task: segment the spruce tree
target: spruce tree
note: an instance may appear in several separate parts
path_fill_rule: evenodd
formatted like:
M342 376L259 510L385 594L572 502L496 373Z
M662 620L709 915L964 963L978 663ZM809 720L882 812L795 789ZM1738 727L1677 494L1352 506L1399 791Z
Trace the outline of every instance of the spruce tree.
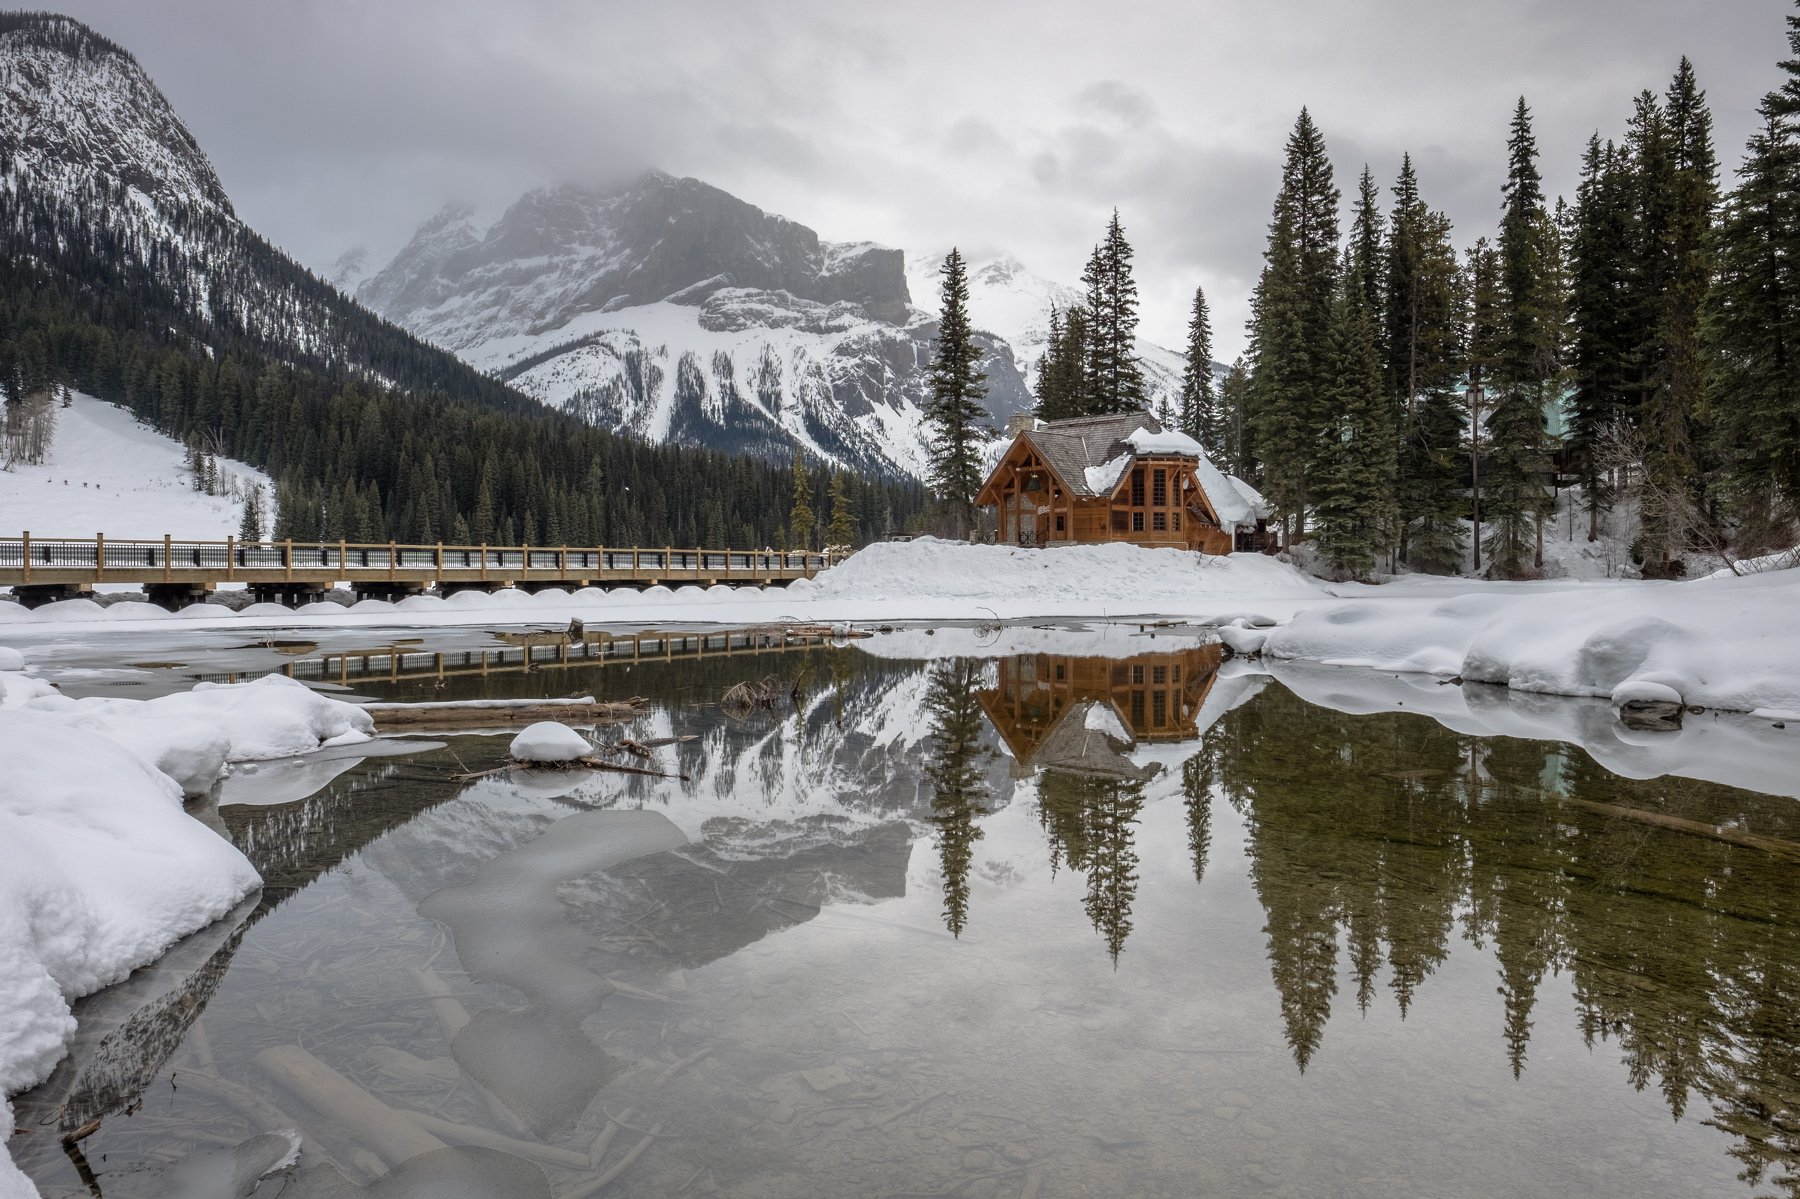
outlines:
M1461 493L1467 473L1461 454L1465 412L1458 386L1463 368L1465 295L1448 217L1429 209L1420 195L1416 173L1407 155L1394 189L1395 201L1383 254L1384 345L1383 387L1399 437L1396 471L1396 532L1399 554L1411 568L1429 573L1451 573L1460 568L1463 543L1460 519L1465 505Z
M1541 478L1548 465L1544 412L1559 370L1560 318L1558 310L1556 230L1546 211L1529 108L1521 96L1515 111L1508 146L1509 164L1498 248L1502 327L1493 374L1497 389L1487 427L1489 445L1483 501L1491 531L1486 549L1493 570L1503 577L1520 577L1528 571L1548 499Z
M1083 414L1088 323L1085 311L1080 305L1061 314L1053 305L1050 315L1050 329L1045 353L1040 361L1035 416L1046 421L1067 419Z
M1124 237L1119 215L1115 208L1103 241L1094 250L1082 276L1086 294L1086 347L1080 415L1098 415L1144 409L1148 395L1136 354L1137 290L1131 272L1132 248Z
M789 516L789 549L808 550L812 548L816 519L811 503L812 495L810 476L803 451L796 449L792 467L792 505Z
M1317 544L1322 558L1336 578L1362 579L1371 575L1390 546L1393 522L1396 451L1393 421L1381 383L1380 356L1376 345L1374 312L1369 303L1362 257L1354 244L1349 248L1338 295L1334 298L1326 357L1332 423L1328 426L1316 490Z
M827 535L830 546L835 549L854 549L856 538L856 521L845 472L840 470L833 472L830 494L831 514Z
M1224 455L1220 462L1221 467L1246 481L1257 476L1251 433L1246 413L1250 382L1249 369L1245 358L1240 355L1229 368L1219 387L1221 420Z
M938 337L930 374L932 394L924 413L931 425L930 446L932 484L953 515L959 537L965 537L974 524L974 498L981 485L981 428L985 411L978 401L986 395L985 374L979 368L979 353L974 344L967 307L968 291L965 265L959 251L953 247L941 266L941 308Z
M1483 524L1485 517L1484 488L1484 467L1490 448L1489 420L1495 405L1496 379L1506 324L1499 254L1485 238L1479 238L1467 255L1468 330L1466 354L1471 503L1473 565L1478 574L1482 568Z
M264 519L261 487L253 485L245 497L238 537L240 541L255 543L263 541Z
M1568 364L1571 388L1570 446L1588 516L1588 540L1596 540L1604 517L1614 501L1613 466L1604 450L1612 431L1628 412L1628 379L1635 343L1630 310L1624 300L1630 289L1626 273L1631 254L1632 200L1630 178L1618 149L1610 141L1602 145L1596 133L1587 145L1568 243L1569 278Z
M1332 418L1326 396L1333 386L1326 358L1338 277L1338 193L1321 133L1303 108L1287 143L1281 186L1274 205L1262 274L1253 297L1250 327L1251 371L1246 403L1249 436L1262 467L1263 490L1282 524L1287 544L1304 533L1305 517L1324 460Z
M1209 312L1203 287L1196 286L1188 329L1188 337L1184 358L1179 424L1181 431L1198 441L1211 459L1220 463L1225 461L1224 430L1212 366L1212 338Z

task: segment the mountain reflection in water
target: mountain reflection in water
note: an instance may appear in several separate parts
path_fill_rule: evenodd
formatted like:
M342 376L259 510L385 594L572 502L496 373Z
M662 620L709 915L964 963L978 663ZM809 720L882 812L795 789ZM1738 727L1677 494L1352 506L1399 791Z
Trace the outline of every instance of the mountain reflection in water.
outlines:
M426 898L546 835L569 813L654 808L680 828L685 847L551 881L578 946L566 959L613 992L579 1028L612 1063L587 1108L544 1113L537 1136L585 1156L609 1114L665 1131L607 1193L768 1195L1100 1193L1605 1194L1800 1193L1800 889L1780 843L1800 841L1794 800L1683 778L1622 779L1576 743L1480 735L1369 702L1353 715L1298 698L1325 688L1223 661L1219 647L1165 636L1108 656L1055 652L913 660L885 657L881 641L836 649L756 638L594 650L550 645L555 667L500 669L502 648L372 660L358 688L387 699L648 695L653 710L620 735L696 737L674 751L685 779L587 775L539 791L504 777L454 783L504 753L504 738L456 735L445 749L318 772L323 790L292 802L223 807L219 820L268 880L262 898L123 985L84 1003L77 1051L48 1085L19 1097L14 1153L47 1195L158 1196L158 1162L291 1120L310 1138L301 1164L370 1182L391 1166L360 1147L357 1132L299 1106L251 1064L269 1047L298 1045L390 1105L516 1136L491 1110L413 980L434 971L477 1019L521 1011L516 992L457 970L467 947L417 910ZM799 702L733 720L716 703L732 684L775 676ZM1763 849L1644 823L1633 811L1761 837ZM290 666L344 680L368 656L338 652ZM56 1135L98 1118L101 1129L66 1151ZM576 1192L585 1179L550 1163L553 1193Z

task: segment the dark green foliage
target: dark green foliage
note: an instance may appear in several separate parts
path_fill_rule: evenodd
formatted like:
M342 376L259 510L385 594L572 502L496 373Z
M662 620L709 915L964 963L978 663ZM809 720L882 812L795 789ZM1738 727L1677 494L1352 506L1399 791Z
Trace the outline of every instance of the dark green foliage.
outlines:
M1208 307L1203 288L1196 287L1188 329L1188 338L1185 352L1179 416L1179 430L1198 441L1215 462L1223 462L1225 451L1225 427L1212 368L1212 336Z
M1143 376L1136 357L1137 291L1131 272L1132 248L1124 238L1118 212L1114 211L1103 243L1096 246L1083 275L1087 326L1082 396L1077 415L1097 415L1146 408L1147 398Z
M1224 456L1220 460L1221 467L1242 479L1251 479L1258 474L1253 450L1254 444L1251 426L1246 412L1250 388L1250 373L1245 358L1241 356L1233 362L1219 385L1221 419Z
M1364 280L1374 261L1365 262L1353 244L1332 313L1326 362L1330 419L1320 451L1321 463L1316 484L1317 542L1322 559L1336 578L1365 578L1373 572L1392 543L1396 458L1395 426L1382 387L1372 308Z
M1550 500L1543 480L1550 463L1543 408L1552 395L1558 377L1561 321L1558 285L1559 238L1544 203L1529 110L1522 97L1515 111L1508 146L1509 162L1498 248L1500 332L1493 368L1495 392L1486 430L1487 445L1482 504L1491 531L1485 549L1494 572L1503 577L1520 577L1530 570L1535 557L1534 542Z
M1718 238L1718 281L1709 300L1708 343L1714 362L1705 403L1728 500L1741 526L1740 542L1755 549L1788 542L1800 503L1800 17L1788 16L1790 58L1781 64L1787 76L1781 88L1765 97L1759 109L1762 124L1748 144L1738 187L1726 202Z
M1263 491L1291 538L1303 532L1305 514L1314 497L1327 444L1328 411L1325 397L1332 388L1327 352L1338 273L1338 193L1321 133L1304 108L1288 140L1281 185L1274 205L1262 274L1252 300L1250 333L1252 373L1246 401L1249 432L1263 471Z
M1396 524L1401 557L1411 568L1430 573L1452 573L1460 568L1463 542L1460 518L1466 509L1462 493L1468 475L1462 454L1466 412L1458 389L1464 374L1465 296L1448 218L1429 209L1420 196L1416 174L1408 155L1396 184L1383 260L1384 350L1383 386L1400 436L1396 472Z
M941 266L941 306L938 337L930 375L933 393L924 413L931 424L930 449L933 486L954 515L959 536L966 536L974 524L974 498L982 483L980 448L985 411L978 401L986 394L985 375L979 368L980 352L974 343L969 314L966 268L958 250L953 247Z
M829 545L833 548L855 549L857 523L855 509L850 497L847 480L844 471L835 471L832 476L830 492L831 514L827 535Z
M789 518L789 535L788 544L791 548L812 549L815 539L816 517L811 505L812 483L803 452L797 450L793 459L792 474L793 495Z
M1571 388L1571 449L1589 515L1589 540L1597 539L1601 518L1614 501L1613 470L1604 449L1610 431L1629 411L1629 381L1635 339L1629 305L1620 301L1632 291L1628 276L1633 222L1631 177L1622 154L1611 141L1602 145L1596 135L1588 144L1568 241L1568 261L1570 282L1568 363Z
M1131 914L1139 879L1134 829L1144 802L1144 783L1050 769L1039 772L1039 818L1050 841L1052 870L1065 866L1086 875L1086 891L1083 904L1091 923L1106 943L1107 952L1115 967L1132 928Z
M1089 321L1085 309L1077 307L1063 313L1051 307L1047 347L1039 367L1036 416L1045 421L1067 419L1083 413Z

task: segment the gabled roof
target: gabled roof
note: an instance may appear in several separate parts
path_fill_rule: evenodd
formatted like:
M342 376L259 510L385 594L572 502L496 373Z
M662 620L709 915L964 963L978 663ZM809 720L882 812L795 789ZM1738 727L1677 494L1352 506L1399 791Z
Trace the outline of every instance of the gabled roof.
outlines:
M1134 452L1126 439L1140 427L1154 433L1162 433L1162 427L1150 413L1143 411L1129 412L1043 423L1020 434L1075 495L1087 497L1108 494L1111 489L1101 490L1089 485L1088 470Z

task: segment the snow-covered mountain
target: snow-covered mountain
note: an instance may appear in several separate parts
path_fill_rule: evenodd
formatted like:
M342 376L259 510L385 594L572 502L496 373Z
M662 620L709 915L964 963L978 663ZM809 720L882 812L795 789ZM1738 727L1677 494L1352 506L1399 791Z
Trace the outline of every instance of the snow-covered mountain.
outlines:
M926 468L923 413L936 328L938 253L917 256L865 242L829 243L798 222L769 213L698 180L651 172L620 188L596 189L562 186L530 191L494 220L454 204L430 218L397 257L358 286L357 297L374 310L554 407L649 439L785 458L798 445L817 457L869 472L923 478ZM1049 308L1080 302L1079 293L1027 272L1015 259L997 258L970 264L971 307L988 377L987 407L996 427L1033 404L1028 380L1043 351ZM1155 392L1178 391L1180 360L1171 350L1139 342Z
M17 262L28 262L83 288L104 288L109 299L198 342L197 348L246 342L274 358L314 368L342 370L410 390L445 390L501 408L524 408L526 402L451 357L384 323L267 242L238 218L209 159L155 84L126 50L75 20L47 13L0 13L0 198Z

